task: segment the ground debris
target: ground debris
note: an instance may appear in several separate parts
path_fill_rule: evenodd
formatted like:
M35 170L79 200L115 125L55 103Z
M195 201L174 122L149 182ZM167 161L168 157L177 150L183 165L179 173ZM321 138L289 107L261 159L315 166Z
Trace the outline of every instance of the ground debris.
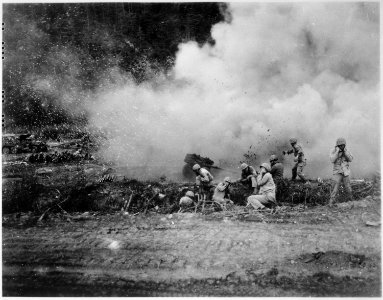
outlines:
M311 257L310 257L303 261L306 263L308 263L320 258L323 254L324 256L324 252L320 252L322 251L314 253L313 253Z
M161 177L157 180L147 181L141 181L127 178L113 166L97 161L90 163L74 163L51 165L46 166L33 164L23 165L8 165L3 168L3 176L7 178L16 177L20 180L4 180L3 185L3 207L4 213L11 213L17 211L32 211L40 215L48 208L59 202L55 190L59 190L63 197L69 197L68 201L63 204L62 209L69 212L84 211L123 211L131 214L153 212L164 214L173 213L179 211L179 200L188 191L198 192L193 182L174 182L168 181ZM331 180L318 180L305 184L284 179L277 197L278 207L270 213L277 218L284 211L304 212L308 207L327 204L331 190ZM241 183L232 183L230 197L234 203L234 207L228 208L226 218L243 219L251 213L243 210L250 192ZM375 192L376 186L372 181L364 180L353 180L352 185L355 200L359 200L361 196L373 199L377 197ZM189 212L201 212L206 215L221 211L223 208L208 199L203 208L201 204L190 208ZM339 203L340 207L348 202L342 199L342 189ZM360 201L355 201L354 206L365 205ZM61 211L57 206L53 210ZM264 215L269 213L263 211Z
M278 192L279 197L278 202L294 205L301 203L305 205L324 205L328 203L333 185L333 181L329 179L325 180L316 180L311 181L307 184L297 181L293 182L285 178L280 185L281 192ZM352 180L351 183L353 198L357 200L373 195L376 188L372 181L364 180ZM339 202L347 201L346 194L342 186L340 190Z
M31 154L26 157L26 161L30 163L55 163L72 162L84 160L94 160L94 158L90 153L83 150L84 149L79 149L76 151L70 151L66 150L61 152L56 151L53 153L35 153Z
M371 226L376 227L380 225L382 223L378 222L368 221L364 224L366 224L366 226Z

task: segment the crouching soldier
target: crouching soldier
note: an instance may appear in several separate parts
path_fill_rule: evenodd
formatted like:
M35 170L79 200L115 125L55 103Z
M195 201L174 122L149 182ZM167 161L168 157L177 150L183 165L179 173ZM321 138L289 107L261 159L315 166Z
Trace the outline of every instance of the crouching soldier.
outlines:
M241 172L241 177L238 181L240 182L251 189L253 194L255 195L257 192L257 187L256 178L258 174L258 172L253 168L255 167L250 166L245 163L242 163L241 166L242 174Z
M226 210L228 204L229 205L233 205L233 203L230 199L230 191L229 186L230 188L231 181L230 177L226 177L223 182L219 183L215 189L214 192L212 200L217 203L222 207L222 209Z
M209 171L203 168L201 168L199 164L195 164L192 168L196 175L196 184L199 190L200 195L202 195L202 200L205 200L210 198L210 191L212 187L212 182L214 178L213 177Z
M180 200L179 204L180 208L178 212L182 212L186 209L192 207L194 204L194 193L191 191L187 191L185 195Z
M292 137L289 141L292 147L293 148L287 151L283 151L283 154L290 154L294 153L294 161L295 163L292 169L292 181L295 181L296 177L298 176L302 181L306 183L306 179L303 173L303 169L306 164L306 160L304 157L304 153L302 148L301 145L297 144L297 139Z
M343 138L338 138L336 142L336 146L331 150L330 155L330 160L333 164L333 174L335 182L334 187L331 193L329 204L331 206L333 205L339 189L340 184L343 182L344 187L348 197L352 199L352 193L350 179L350 172L349 163L353 161L353 157L346 147L346 140Z
M247 198L247 203L246 207L252 207L255 209L272 208L276 205L275 194L275 185L272 177L270 173L269 173L271 169L269 163L263 163L260 167L260 173L257 179L257 184L260 192L256 195L252 195Z

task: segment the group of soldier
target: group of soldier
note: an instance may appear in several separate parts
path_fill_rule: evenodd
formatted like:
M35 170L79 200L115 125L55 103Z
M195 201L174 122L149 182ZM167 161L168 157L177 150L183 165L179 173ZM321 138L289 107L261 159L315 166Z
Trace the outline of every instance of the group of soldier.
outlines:
M277 196L280 195L283 179L284 167L275 154L270 156L270 164L266 162L261 164L258 172L253 166L243 163L241 165L241 176L238 180L234 181L227 177L215 187L211 200L218 204L223 208L233 203L230 199L230 185L235 182L239 182L251 189L251 195L247 197L247 207L259 210L276 207L277 203ZM335 184L330 196L329 205L333 205L339 190L340 185L343 183L346 193L352 199L350 179L350 171L349 164L353 159L353 157L346 147L346 140L343 138L338 138L335 145L330 152L330 160L333 165L333 173ZM303 170L306 164L306 160L302 146L298 144L296 138L291 138L289 141L292 147L289 151L282 151L283 155L294 154L294 164L292 170L292 181L296 181L297 176L304 185L310 183L305 177ZM210 194L212 187L213 176L207 169L203 168L197 163L193 167L196 177L196 184L199 188L198 197L198 201L206 201ZM191 191L187 191L185 195L180 200L180 204L181 210L186 207L193 205L195 194Z

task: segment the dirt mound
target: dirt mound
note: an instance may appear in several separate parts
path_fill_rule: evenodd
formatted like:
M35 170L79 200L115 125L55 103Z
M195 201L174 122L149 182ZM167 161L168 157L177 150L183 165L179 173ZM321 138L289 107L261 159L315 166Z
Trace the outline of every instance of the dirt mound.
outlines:
M306 254L299 257L306 263L311 263L318 264L324 266L334 267L339 268L355 268L364 267L366 264L366 256L361 254L357 254L347 253L339 251L329 251L327 252L319 252L311 254Z

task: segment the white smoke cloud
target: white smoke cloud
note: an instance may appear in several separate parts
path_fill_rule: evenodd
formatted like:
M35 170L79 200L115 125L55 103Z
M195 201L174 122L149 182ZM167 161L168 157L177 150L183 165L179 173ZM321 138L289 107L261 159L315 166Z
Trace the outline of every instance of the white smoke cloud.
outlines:
M305 173L310 177L331 176L331 166L328 155L338 137L345 137L355 160L352 166L355 176L365 176L380 168L379 95L379 3L302 3L288 4L266 3L235 3L230 5L232 21L216 24L211 31L216 42L214 46L205 45L200 47L193 41L180 45L171 79L159 78L154 82L137 85L128 79L122 84L98 91L95 102L90 110L92 124L106 131L111 145L102 152L106 159L133 166L142 165L159 165L182 166L184 154L196 152L215 160L224 159L239 162L250 145L254 145L260 163L274 153L283 159L280 152L286 148L290 137L297 137L304 149L308 160ZM291 157L284 160L287 169L293 163Z

